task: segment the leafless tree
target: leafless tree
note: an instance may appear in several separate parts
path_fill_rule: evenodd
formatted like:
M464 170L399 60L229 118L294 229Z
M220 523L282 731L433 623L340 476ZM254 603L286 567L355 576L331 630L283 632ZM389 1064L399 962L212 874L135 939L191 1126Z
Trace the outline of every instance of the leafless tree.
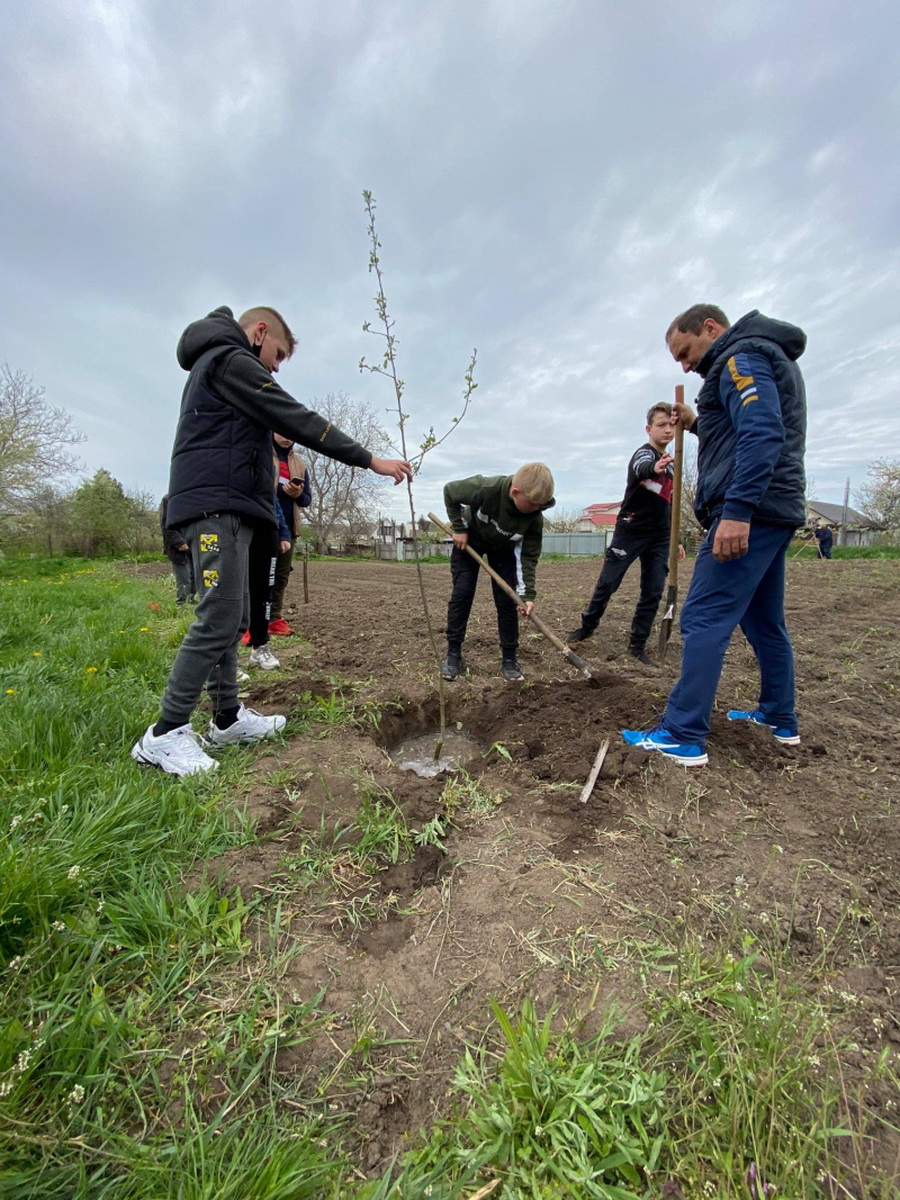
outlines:
M874 461L869 467L866 481L856 492L854 497L862 512L874 523L884 526L895 540L900 532L900 458L892 459L883 458Z
M575 508L569 508L553 507L544 516L544 528L547 532L560 533L578 532L580 528L580 522L583 518L583 510Z
M684 436L684 446L682 472L681 523L681 542L689 549L695 548L703 538L705 534L694 513L698 482L696 440L693 436Z
M72 424L70 415L63 409L49 405L44 398L44 390L22 371L13 371L6 362L0 368L0 513L15 514L29 508L29 500L39 488L48 486L69 491L83 464L71 454L71 447L85 440Z
M308 449L300 451L309 466L312 503L304 512L315 532L315 545L318 552L323 553L334 542L338 527L358 527L361 522L369 522L377 511L382 490L377 477L367 470L347 465ZM343 391L311 400L310 406L340 429L380 457L388 451L390 440L374 413L362 402L354 401Z

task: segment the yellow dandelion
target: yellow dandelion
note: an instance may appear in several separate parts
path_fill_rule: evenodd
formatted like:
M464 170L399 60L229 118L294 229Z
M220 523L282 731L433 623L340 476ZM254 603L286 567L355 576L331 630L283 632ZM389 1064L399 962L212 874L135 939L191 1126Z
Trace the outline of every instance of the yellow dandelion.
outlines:
M97 673L98 669L96 666L90 666L85 669L86 673Z
M33 652L33 656L36 657L40 657L42 656L42 652Z
M5 694L9 695L13 695L16 694L16 689L14 689L8 688L10 689L6 689Z
M140 627L139 632L144 632L149 631L149 627Z

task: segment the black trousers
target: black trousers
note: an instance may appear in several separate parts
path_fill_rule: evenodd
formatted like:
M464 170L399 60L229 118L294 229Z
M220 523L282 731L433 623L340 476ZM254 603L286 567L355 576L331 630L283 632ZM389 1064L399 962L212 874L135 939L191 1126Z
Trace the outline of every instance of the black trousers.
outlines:
M270 619L276 560L279 544L278 531L270 527L259 525L254 528L249 550L248 576L250 607L249 629L251 647L266 645L269 640L268 628Z
M643 650L650 635L665 585L668 568L669 538L668 531L663 534L636 535L616 530L605 556L605 560L590 603L582 614L582 624L585 629L594 630L602 617L610 599L620 586L626 572L637 558L641 561L641 590L631 627L630 648L637 651Z
M465 551L454 546L451 555L452 592L448 607L447 628L447 641L449 649L460 649L463 643L481 569L474 559ZM496 607L500 646L504 654L515 654L518 647L518 619L517 604L491 579L494 602ZM518 587L518 562L513 547L485 550L470 536L469 543L515 591Z

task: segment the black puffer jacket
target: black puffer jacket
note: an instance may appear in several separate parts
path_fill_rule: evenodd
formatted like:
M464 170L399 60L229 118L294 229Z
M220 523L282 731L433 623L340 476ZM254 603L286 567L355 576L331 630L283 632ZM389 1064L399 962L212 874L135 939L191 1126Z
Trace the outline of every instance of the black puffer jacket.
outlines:
M697 400L698 418L692 430L699 436L698 479L695 508L699 522L707 529L718 518L750 522L754 520L799 528L805 521L805 467L806 403L804 382L796 361L806 348L806 334L798 327L768 318L754 310L737 321L711 345L695 369L705 380Z
M270 438L273 431L349 465L368 468L373 457L369 451L331 425L327 419L301 405L282 388L251 351L248 338L226 306L191 324L181 337L177 352L179 364L191 373L185 387L172 455L167 522L177 528L210 512L231 512L278 527L274 506L274 465Z

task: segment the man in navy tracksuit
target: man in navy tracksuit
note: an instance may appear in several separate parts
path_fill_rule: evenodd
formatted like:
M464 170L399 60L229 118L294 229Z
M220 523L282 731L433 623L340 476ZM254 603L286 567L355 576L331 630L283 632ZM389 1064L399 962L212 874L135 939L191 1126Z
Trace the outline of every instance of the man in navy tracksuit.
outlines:
M731 710L728 718L768 727L779 744L800 743L794 703L794 655L784 620L785 556L794 531L805 522L805 386L796 362L806 347L803 330L752 311L731 326L720 308L700 303L674 319L666 335L668 349L685 372L695 371L704 378L695 413L687 406L675 406L683 425L699 437L698 481L694 512L708 533L699 553L681 619L683 650L681 677L670 695L661 724L649 730L623 730L626 743L661 752L690 767L708 762L705 745L724 655L735 627L739 624L756 655L762 677L758 705L753 711Z

